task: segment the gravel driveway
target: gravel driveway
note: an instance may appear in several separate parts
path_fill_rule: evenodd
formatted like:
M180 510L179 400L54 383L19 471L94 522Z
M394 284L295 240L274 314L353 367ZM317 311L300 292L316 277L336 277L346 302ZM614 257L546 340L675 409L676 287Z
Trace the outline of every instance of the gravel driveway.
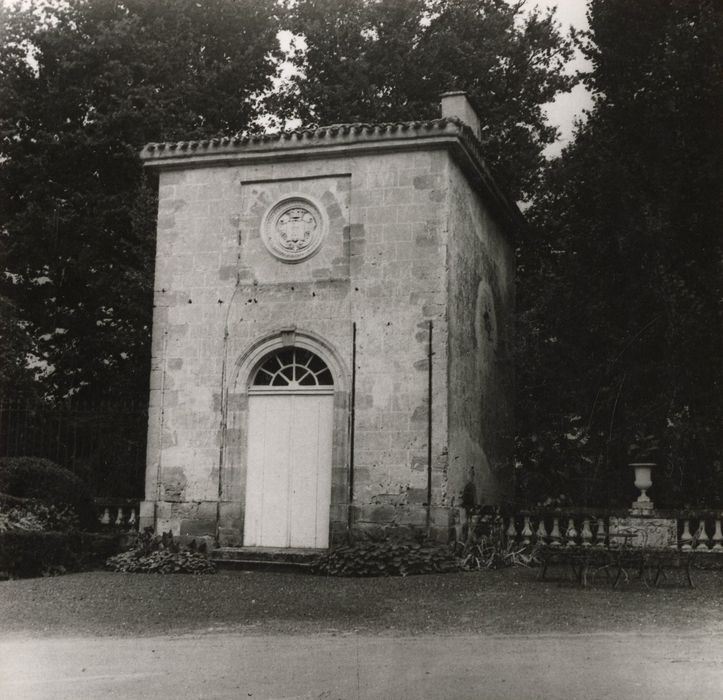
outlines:
M202 632L210 630L270 633L367 632L377 634L460 633L513 634L603 632L723 633L723 571L696 573L696 589L685 588L676 577L665 587L651 590L636 580L612 590L601 581L586 590L575 586L560 569L560 581L537 582L535 569L513 568L496 571L392 578L330 578L291 573L224 571L207 576L127 574L92 572L45 578L0 582L0 634L143 636Z
M96 572L0 583L0 697L29 700L220 698L400 700L437 699L547 700L577 698L605 700L633 697L661 700L718 700L723 694L723 578L720 572L698 572L694 591L673 578L667 588L651 589L634 580L613 591L601 581L582 591L560 569L558 581L537 582L535 570L508 569L478 573L371 579L324 578L300 574L228 571L209 576L120 574Z

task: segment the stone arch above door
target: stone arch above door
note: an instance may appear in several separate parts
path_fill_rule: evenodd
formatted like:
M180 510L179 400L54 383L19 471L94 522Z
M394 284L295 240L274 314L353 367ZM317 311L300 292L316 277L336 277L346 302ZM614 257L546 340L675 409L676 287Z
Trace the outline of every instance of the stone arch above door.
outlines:
M229 511L235 509L236 515L225 519L234 522L237 535L226 539L240 542L244 540L244 524L246 509L246 491L249 473L249 422L251 418L251 404L265 394L271 395L296 391L307 394L321 393L332 399L331 486L329 515L330 531L329 540L333 541L346 534L349 479L348 467L349 423L348 376L345 364L336 349L318 335L295 329L280 329L253 342L239 358L231 375L224 407L226 431L223 451L220 500L228 504ZM314 385L297 382L298 386L258 385L254 380L270 358L288 356L303 368L311 358L318 358Z
M347 370L345 364L337 350L329 343L318 335L305 330L291 329L282 329L266 335L253 343L239 358L236 364L235 379L232 384L231 390L235 393L247 393L254 376L266 357L275 351L285 348L298 348L306 350L317 356L326 364L333 378L334 392L339 398L345 398L347 383Z

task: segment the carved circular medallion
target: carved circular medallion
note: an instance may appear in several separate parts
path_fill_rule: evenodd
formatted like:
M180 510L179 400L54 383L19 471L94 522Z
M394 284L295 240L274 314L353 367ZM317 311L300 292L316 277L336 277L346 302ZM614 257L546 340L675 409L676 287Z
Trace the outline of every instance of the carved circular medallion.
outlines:
M308 258L318 250L325 234L326 222L318 206L305 197L287 197L270 208L263 220L262 238L268 250L276 257L284 262L293 263L300 262Z

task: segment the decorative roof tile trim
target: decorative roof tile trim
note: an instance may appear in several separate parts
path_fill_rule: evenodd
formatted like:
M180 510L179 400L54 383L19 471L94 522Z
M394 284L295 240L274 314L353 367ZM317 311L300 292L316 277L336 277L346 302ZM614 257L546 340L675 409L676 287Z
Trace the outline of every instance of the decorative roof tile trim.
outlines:
M324 146L338 146L344 148L357 144L412 142L415 138L446 137L453 136L462 149L457 149L457 158L462 166L481 186L493 206L512 228L521 234L527 227L526 221L518 208L496 183L484 159L482 145L470 127L456 116L431 120L371 124L367 123L336 124L322 127L311 127L282 132L231 136L192 141L148 143L141 152L141 158L148 167L177 167L184 158L213 160L219 158L225 161L236 154L240 157L263 154L266 149L279 155L284 152L293 153L294 149L306 147L315 141L324 140Z
M373 135L393 134L400 131L405 132L409 130L420 131L444 130L448 125L455 125L462 131L469 131L471 137L475 138L469 128L457 117L423 121L380 123L376 124L364 123L335 124L321 127L311 127L281 132L230 136L191 141L149 143L142 149L141 156L144 160L152 160L164 153L199 149L208 151L231 150L245 146L266 143L311 139L362 134Z

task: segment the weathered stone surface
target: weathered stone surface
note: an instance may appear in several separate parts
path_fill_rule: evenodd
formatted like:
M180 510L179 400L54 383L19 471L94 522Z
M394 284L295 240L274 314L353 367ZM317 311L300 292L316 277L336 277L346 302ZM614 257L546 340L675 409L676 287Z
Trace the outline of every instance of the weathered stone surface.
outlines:
M215 532L223 544L236 545L243 541L248 411L248 356L258 344L270 338L300 335L319 340L336 359L331 520L332 541L346 534L349 523L350 410L353 322L356 326L356 377L353 530L389 533L389 528L427 528L442 540L449 535L450 518L466 484L473 483L481 500L491 503L508 492L511 473L512 329L514 255L509 239L478 194L479 188L457 166L449 150L427 148L421 141L408 151L359 151L350 157L323 157L299 151L298 160L276 160L271 146L268 159L185 167L182 162L161 171L146 495L145 522L155 517L156 527L189 534ZM262 235L268 223L278 250L304 249L315 235L319 244L308 256L272 254ZM432 509L427 513L427 446L431 415ZM306 209L307 215L273 208L286 200ZM179 508L184 503L214 504L194 511ZM432 401L428 395L431 322Z
M635 515L624 517L611 517L609 523L609 531L611 535L627 532L638 533L629 542L630 546L639 547L667 548L677 545L677 520L672 518L657 517L653 514L649 516Z

